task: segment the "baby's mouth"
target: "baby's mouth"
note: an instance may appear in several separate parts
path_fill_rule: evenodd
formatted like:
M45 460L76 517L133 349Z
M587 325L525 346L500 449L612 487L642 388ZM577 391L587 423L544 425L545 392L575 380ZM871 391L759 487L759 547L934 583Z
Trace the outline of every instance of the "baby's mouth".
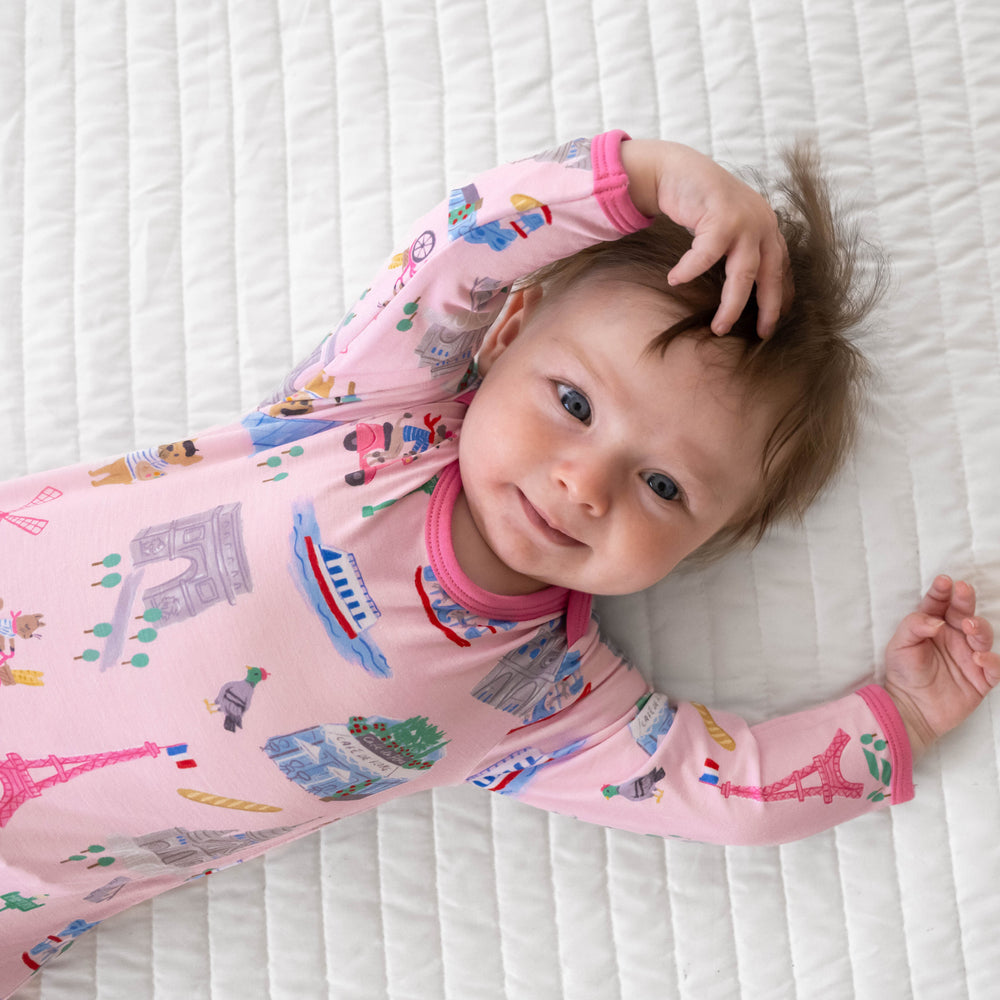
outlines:
M543 513L530 502L522 491L518 490L518 497L527 519L536 530L554 544L564 547L583 546L582 542L553 525Z

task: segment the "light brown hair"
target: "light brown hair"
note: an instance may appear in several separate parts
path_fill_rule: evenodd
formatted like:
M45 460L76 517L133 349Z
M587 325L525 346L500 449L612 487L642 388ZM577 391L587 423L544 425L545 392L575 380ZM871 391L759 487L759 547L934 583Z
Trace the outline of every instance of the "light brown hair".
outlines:
M777 393L787 403L780 409L761 458L762 488L748 507L697 551L698 559L712 559L742 544L757 545L771 523L785 517L799 518L834 477L854 445L871 375L871 366L853 339L885 290L887 270L883 254L862 238L857 227L848 225L833 202L814 149L802 143L783 154L786 177L770 186L754 175L753 180L775 209L788 250L794 293L770 338L762 342L756 334L757 306L754 294L724 341L738 344L733 369L751 399ZM647 228L615 241L597 244L522 279L520 286L536 284L555 295L588 276L614 276L652 287L682 306L687 316L653 339L648 350L662 355L675 337L714 338L708 327L719 304L725 273L724 259L686 285L669 286L666 273L691 246L691 234L662 215Z

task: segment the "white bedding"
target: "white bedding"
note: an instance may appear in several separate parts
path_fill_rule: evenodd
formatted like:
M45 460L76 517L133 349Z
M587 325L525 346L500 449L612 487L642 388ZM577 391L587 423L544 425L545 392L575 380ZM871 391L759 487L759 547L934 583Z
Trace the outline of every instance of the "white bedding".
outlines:
M802 527L781 527L754 554L673 578L644 595L602 604L605 624L664 691L764 718L845 692L875 669L894 625L939 570L965 576L980 588L983 609L1000 621L1000 8L991 1L657 0L174 0L5 0L0 5L0 416L3 478L176 438L232 416L257 400L331 325L416 214L476 170L608 127L684 140L731 164L774 165L781 145L799 135L816 136L832 175L894 261L895 284L868 342L883 374L857 458ZM916 801L785 848L722 849L606 831L463 787L400 801L131 911L87 934L19 995L23 1000L381 998L424 1000L720 998L994 998L1000 990L1000 798L998 787L1000 696L918 764ZM0 937L19 912L0 910Z

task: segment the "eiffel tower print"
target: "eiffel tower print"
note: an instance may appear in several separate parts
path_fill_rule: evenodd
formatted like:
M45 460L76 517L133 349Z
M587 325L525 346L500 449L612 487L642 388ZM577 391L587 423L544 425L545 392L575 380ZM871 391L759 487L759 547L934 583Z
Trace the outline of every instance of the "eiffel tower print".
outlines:
M143 746L122 750L89 755L61 757L55 755L33 760L25 760L17 753L8 753L5 759L0 760L0 781L3 793L0 799L0 828L6 825L17 809L30 798L39 798L44 790L96 769L145 757L156 758L163 748L147 741ZM52 773L37 779L30 772L51 769Z
M703 775L701 781L715 785L724 797L736 796L764 802L795 799L802 802L808 797L821 796L825 804L831 803L834 797L857 798L861 797L864 785L846 780L840 770L840 758L850 738L843 730L838 729L827 749L821 754L814 756L810 765L796 770L785 777L764 787L736 785L729 781L719 784L715 776ZM816 775L819 783L805 784L806 779Z

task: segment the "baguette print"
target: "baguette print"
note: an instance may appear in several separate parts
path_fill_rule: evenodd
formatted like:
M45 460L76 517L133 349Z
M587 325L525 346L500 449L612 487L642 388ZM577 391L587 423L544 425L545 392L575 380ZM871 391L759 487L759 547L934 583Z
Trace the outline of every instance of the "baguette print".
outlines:
M209 805L245 811L262 812L275 812L282 811L281 807L274 806L235 799L187 788L177 788L178 794L194 801Z
M715 741L724 749L728 751L733 751L737 748L734 739L721 727L717 724L709 711L704 705L697 703L692 703L693 707L699 712L709 733Z
M13 684L17 684L33 686L43 686L43 672L35 670L10 670Z

